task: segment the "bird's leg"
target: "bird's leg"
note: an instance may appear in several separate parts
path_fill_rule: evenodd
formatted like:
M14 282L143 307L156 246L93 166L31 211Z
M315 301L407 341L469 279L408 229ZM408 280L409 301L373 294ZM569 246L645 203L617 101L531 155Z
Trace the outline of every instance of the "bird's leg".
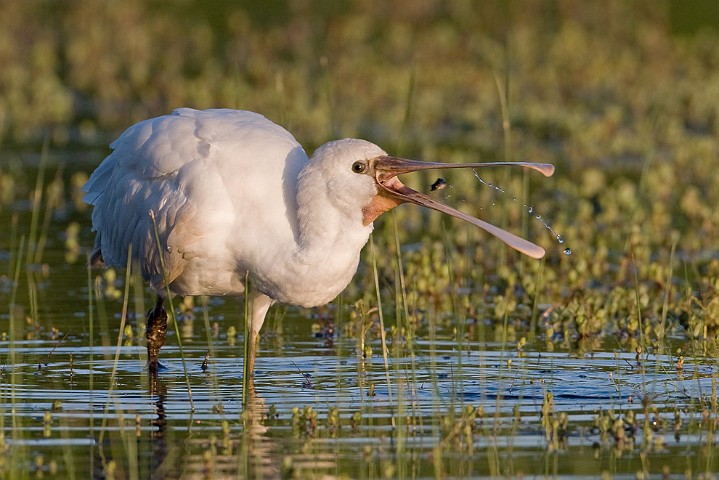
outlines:
M254 370L257 350L259 342L260 330L264 322L267 311L274 301L264 294L256 294L251 297L249 325L249 337L247 340L249 349L247 357L247 371L251 377L254 375Z
M164 300L161 296L158 295L155 306L149 310L147 316L145 337L147 342L148 360L149 369L151 374L156 375L159 363L159 352L161 348L165 343L167 327L167 314L162 305Z

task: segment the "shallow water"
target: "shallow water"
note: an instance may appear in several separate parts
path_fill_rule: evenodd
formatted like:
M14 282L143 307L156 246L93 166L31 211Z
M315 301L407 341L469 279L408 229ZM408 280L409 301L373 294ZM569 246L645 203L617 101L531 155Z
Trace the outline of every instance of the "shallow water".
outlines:
M257 478L296 477L399 478L552 476L570 478L592 478L602 473L629 478L642 471L655 475L693 475L716 471L714 429L717 368L715 359L700 357L686 361L683 372L677 372L675 357L649 354L638 359L610 338L588 350L564 341L556 344L540 337L518 350L516 342L492 342L494 326L486 324L458 342L454 332L455 322L421 328L413 343L388 335L388 368L385 364L376 328L366 339L374 354L365 360L359 353L358 340L348 334L349 308L336 306L320 311L274 307L265 323L253 387L245 393L248 405L243 408L242 345L241 326L242 304L232 299L199 300L179 316L182 350L172 327L161 354L164 367L155 383L147 373L142 335L143 312L152 298L137 285L129 289L127 329L121 329L124 289L121 270L115 280L85 268L83 260L67 262L66 225L72 220L82 223L81 245L90 245L89 212L57 209L48 225L46 246L39 263L24 258L40 243L32 238L32 203L19 200L0 211L0 220L11 227L0 231L0 403L0 475L69 478ZM388 330L395 322L390 312L385 312Z
M5 433L6 470L32 472L42 468L61 477L113 474L120 478L159 476L192 478L247 477L289 475L344 475L361 478L407 476L411 477L532 475L593 476L602 471L629 475L642 470L642 455L648 455L650 472L668 465L674 472L714 465L711 434L698 428L701 418L694 407L711 393L716 375L713 366L700 363L687 369L682 379L673 370L673 358L650 358L642 372L633 355L601 353L579 358L569 352L528 352L521 356L496 344L465 342L461 352L453 340L417 341L414 358L390 358L389 387L382 357L377 355L366 361L354 353L355 341L348 338L325 339L312 337L312 318L287 316L281 347L270 337L263 342L248 408L242 409L242 362L239 342L232 346L224 339L213 339L207 371L200 368L209 346L200 340L204 331L187 338L183 347L187 378L173 337L162 353L165 368L153 385L144 366L144 349L136 345L113 347L88 346L86 335L69 336L58 345L56 340L32 340L0 343L0 357L16 359L3 365L0 409ZM604 435L594 425L597 414L611 410L620 414L634 410L639 427L633 440L618 448L612 435ZM554 415L567 414L567 435L556 449L550 448L540 416L546 391L554 394ZM643 447L643 394L650 394L660 424ZM483 414L463 423L462 412L468 406L483 408ZM675 410L684 423L674 438ZM292 414L311 406L316 416ZM330 412L339 415L339 423L329 424Z

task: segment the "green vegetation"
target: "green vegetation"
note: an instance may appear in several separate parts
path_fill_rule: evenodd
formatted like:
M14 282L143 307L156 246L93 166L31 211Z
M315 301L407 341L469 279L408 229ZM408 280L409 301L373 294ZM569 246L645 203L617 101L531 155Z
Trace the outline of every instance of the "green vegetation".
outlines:
M93 471L109 478L142 477L146 471L175 473L184 457L190 470L307 478L323 475L378 477L458 476L710 474L719 468L713 448L717 418L717 357L719 353L719 168L719 35L710 2L652 1L343 1L297 2L32 0L0 2L0 225L0 476L83 476L88 447ZM469 225L406 205L380 219L356 278L335 305L314 312L276 307L267 319L256 398L240 379L241 310L228 302L203 299L181 304L168 358L178 360L162 382L147 391L139 336L148 300L139 281L116 271L88 272L83 264L91 241L89 214L79 189L106 152L108 143L132 123L183 106L257 110L290 130L308 151L334 137L361 136L400 156L449 162L504 160L549 162L558 166L554 178L506 170L446 173L447 186L432 195L541 244L549 251L544 261L527 260ZM426 175L409 182L426 192L437 177ZM55 396L49 401L32 397L33 388ZM306 347L308 331L321 346Z

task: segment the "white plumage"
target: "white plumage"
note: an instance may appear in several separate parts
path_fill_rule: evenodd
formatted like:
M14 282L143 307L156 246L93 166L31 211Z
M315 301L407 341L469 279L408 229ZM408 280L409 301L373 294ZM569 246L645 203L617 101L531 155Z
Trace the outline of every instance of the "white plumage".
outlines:
M160 298L170 292L183 295L243 295L246 274L252 281L252 346L256 340L267 310L273 301L313 307L331 301L346 287L357 269L360 251L372 231L372 221L384 211L404 202L416 203L454 215L476 224L521 251L537 258L545 253L543 249L498 228L457 211L403 185L395 175L430 168L480 167L488 164L445 164L418 162L391 157L374 144L358 139L339 140L322 145L309 160L301 146L289 132L256 113L225 109L200 111L184 108L165 116L146 120L129 128L111 145L113 152L102 162L85 185L85 200L94 206L92 224L97 233L92 264L125 267L130 244L134 263ZM541 164L517 164L551 174L553 167ZM148 351L152 316L160 314L162 299L148 318ZM154 216L159 240L157 245L151 212Z

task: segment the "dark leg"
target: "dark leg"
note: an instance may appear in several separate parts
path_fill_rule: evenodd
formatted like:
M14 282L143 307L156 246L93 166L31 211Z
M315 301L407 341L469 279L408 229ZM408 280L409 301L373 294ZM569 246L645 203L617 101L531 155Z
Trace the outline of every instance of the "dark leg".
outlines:
M164 299L158 295L155 306L148 311L147 317L145 337L147 342L148 360L149 369L151 374L156 375L159 363L159 352L161 348L165 343L167 327L167 314L162 306Z

